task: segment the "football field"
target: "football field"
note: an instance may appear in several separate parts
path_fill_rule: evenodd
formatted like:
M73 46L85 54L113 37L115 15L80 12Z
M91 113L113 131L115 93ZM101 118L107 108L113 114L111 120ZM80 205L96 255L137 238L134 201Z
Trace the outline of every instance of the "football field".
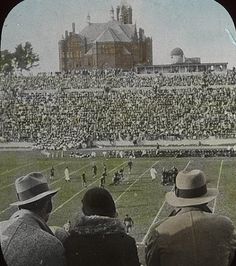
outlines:
M111 193L116 203L118 214L122 221L127 213L134 219L134 226L131 234L139 243L143 243L150 227L153 223L168 216L172 209L165 201L165 195L166 191L170 191L173 187L161 185L161 173L164 166L167 170L174 166L181 170L185 168L188 170L195 169L200 169L204 171L207 177L208 187L218 187L220 192L216 200L209 205L215 212L229 216L236 225L236 158L172 158L137 158L133 160L133 167L130 175L127 166L128 158L106 158L102 157L92 158L82 158L84 159L66 157L53 159L45 157L38 152L15 152L0 152L0 221L7 219L16 209L8 205L16 200L14 182L17 177L21 176L33 171L40 171L48 178L51 188L62 188L53 199L53 210L49 221L49 225L56 226L61 226L69 220L73 221L76 216L81 214L81 200L86 190L91 187L99 185L104 163L106 164L108 173L105 186ZM111 185L114 172L124 167L125 179L120 185ZM158 178L152 182L150 172L151 165L158 170ZM64 178L64 171L67 165L70 173L71 182L66 182ZM81 176L84 170L86 174L87 180L87 187L82 187ZM95 161L98 168L98 173L96 178L93 177L92 165ZM55 172L55 176L53 180L49 180L50 174L50 170L53 165Z

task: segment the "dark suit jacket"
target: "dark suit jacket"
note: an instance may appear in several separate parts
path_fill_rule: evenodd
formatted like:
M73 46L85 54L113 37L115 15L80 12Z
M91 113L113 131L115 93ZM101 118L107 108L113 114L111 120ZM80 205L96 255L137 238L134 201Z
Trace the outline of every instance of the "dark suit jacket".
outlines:
M7 266L7 265L3 256L2 251L0 246L0 265L3 266Z

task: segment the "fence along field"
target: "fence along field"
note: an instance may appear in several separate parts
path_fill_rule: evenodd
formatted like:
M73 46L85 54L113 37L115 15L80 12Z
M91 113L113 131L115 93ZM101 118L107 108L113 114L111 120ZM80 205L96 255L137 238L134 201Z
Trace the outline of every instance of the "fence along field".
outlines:
M106 188L111 192L116 203L120 219L123 219L127 213L133 218L135 224L131 234L135 238L138 243L143 243L151 224L168 216L172 209L165 202L164 196L166 192L172 189L168 186L162 186L160 180L161 174L163 167L168 169L175 165L180 170L186 167L189 170L198 168L203 170L206 173L209 187L218 187L220 191L217 200L210 205L215 212L227 215L236 223L236 192L235 176L236 170L236 159L232 158L138 158L133 160L133 168L131 174L128 174L127 164L128 158L118 159L98 157L95 159L86 158L82 159L68 158L70 157L48 159L36 153L29 154L24 152L3 152L0 156L1 160L0 185L0 220L8 219L15 209L9 207L9 203L16 201L15 191L13 183L16 178L31 171L42 171L49 179L51 166L55 167L55 180L49 180L53 188L62 187L53 200L53 204L54 208L49 221L49 225L62 226L69 218L72 222L77 215L81 215L81 200L86 189L100 184L100 179L103 169L103 162L107 165L108 176L106 180ZM111 185L114 172L123 167L125 168L125 181L118 185ZM151 181L149 169L153 165L157 168L158 174L157 180ZM64 179L64 170L67 165L70 171L71 183L66 183ZM86 174L88 186L86 188L82 187L81 179L81 175L84 170ZM97 179L92 177L92 163L95 161L98 167Z

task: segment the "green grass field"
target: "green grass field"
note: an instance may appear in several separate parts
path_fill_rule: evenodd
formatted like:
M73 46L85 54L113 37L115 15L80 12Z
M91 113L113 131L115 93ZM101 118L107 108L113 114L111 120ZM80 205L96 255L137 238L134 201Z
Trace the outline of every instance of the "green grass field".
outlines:
M69 218L73 224L73 220L81 211L81 200L87 188L99 185L99 181L103 168L103 162L106 162L108 175L106 182L106 188L111 192L116 203L120 219L123 219L127 213L133 218L135 225L130 235L134 236L137 242L142 242L150 226L154 220L158 220L168 216L172 208L166 204L164 200L165 191L170 191L171 187L165 187L161 185L160 180L161 172L163 167L168 169L175 165L179 169L184 169L187 165L187 169L201 169L206 173L209 187L219 187L220 193L216 201L210 205L218 213L229 216L236 225L236 158L146 158L134 159L133 168L131 174L128 174L127 163L128 159L106 159L102 157L80 159L66 157L62 158L47 159L37 152L1 152L0 157L0 220L8 219L16 209L8 205L16 200L14 182L16 178L32 171L42 171L49 179L51 166L53 165L55 169L55 180L49 180L52 188L62 188L53 199L53 204L54 208L49 221L49 225L62 226ZM126 180L121 184L116 186L110 185L114 172L123 166L125 166L125 172ZM159 173L159 177L156 181L151 181L149 169L154 163ZM64 179L64 169L68 165L71 176L71 182L66 183ZM81 181L81 175L84 170L86 172L88 187L83 189ZM95 160L98 167L98 173L97 178L92 178L92 165Z

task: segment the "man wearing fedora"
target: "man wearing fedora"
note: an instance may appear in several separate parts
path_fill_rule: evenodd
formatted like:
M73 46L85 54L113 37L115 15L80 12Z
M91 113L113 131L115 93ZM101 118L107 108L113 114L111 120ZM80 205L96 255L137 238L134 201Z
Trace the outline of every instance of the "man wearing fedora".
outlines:
M0 223L0 241L4 257L8 265L15 266L31 266L35 265L52 266L60 266L65 265L64 254L64 249L61 242L56 238L46 223L48 220L52 207L51 197L55 195L58 190L50 190L46 178L40 173L34 172L21 177L16 180L15 184L18 200L17 202L10 204L18 207L19 210L15 213L12 216L8 221L4 221Z
M217 198L218 190L213 188L207 188L206 183L206 178L203 172L199 170L193 170L189 172L180 171L176 178L176 182L175 191L167 192L165 201L175 208L174 212L167 218L154 225L151 230L146 242L146 261L148 266L152 266L156 265L161 266L190 266L221 266L232 265L232 262L236 247L236 236L234 227L231 220L224 216L213 214L206 204Z

